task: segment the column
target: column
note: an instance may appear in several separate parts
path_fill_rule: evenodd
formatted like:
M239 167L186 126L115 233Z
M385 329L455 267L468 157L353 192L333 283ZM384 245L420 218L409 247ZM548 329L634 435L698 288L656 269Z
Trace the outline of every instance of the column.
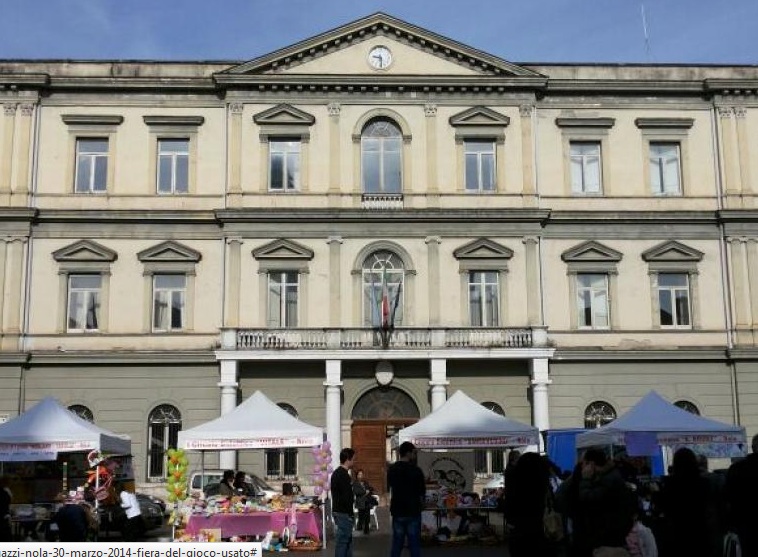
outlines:
M433 413L446 402L447 396L446 388L449 383L446 377L446 359L432 359L430 362L430 380L429 382L431 394L431 409Z
M430 103L424 104L424 111L426 122L426 141L427 177L428 191L427 206L436 208L439 204L439 199L438 195L439 191L438 177L437 164L438 166L437 153L437 105Z
M440 323L440 307L441 303L440 294L440 282L439 247L441 243L441 238L437 236L426 238L429 273L428 304L429 304L429 326L438 326Z
M235 409L237 405L238 375L238 360L220 360L220 380L217 385L221 390L221 397L220 401L221 415L227 414ZM229 469L236 469L236 451L232 450L219 452L219 467L224 470Z
M230 207L241 207L242 193L241 168L241 137L243 104L239 103L233 103L228 106L229 112L228 120L229 124L228 138L229 144L229 182L228 186L229 204Z
M24 259L24 246L26 242L26 238L17 237L9 239L7 247L7 275L9 298L6 308L6 316L3 321L4 325L4 332L16 334L20 333L21 301L24 297L23 281Z
M340 123L341 105L336 102L332 102L327 105L329 117L329 178L328 193L333 199L334 203L339 204L339 197L337 197L341 190L341 162L340 139Z
M16 174L16 183L13 189L13 194L19 194L23 196L15 205L25 206L27 202L26 197L30 190L30 158L31 146L30 144L31 138L32 116L34 112L34 105L30 104L23 104L19 106L21 114L18 131L18 170Z
M327 239L327 243L329 247L329 326L335 328L340 326L341 318L341 246L343 239L338 236L332 236Z
M239 238L230 238L226 240L228 247L228 264L227 291L224 327L239 327L240 307L241 260L241 250L242 240Z
M722 151L723 155L724 185L724 190L727 195L736 195L741 193L741 187L739 183L739 170L736 145L736 135L733 118L732 119L733 112L731 107L717 107L720 122Z
M533 398L533 424L542 432L550 428L549 413L549 406L548 387L552 381L549 378L549 367L547 358L534 358L530 360L531 381ZM540 451L543 453L545 448L543 439L540 436Z
M2 127L3 131L0 147L0 194L6 194L10 192L11 188L12 161L16 112L17 108L16 104L3 104L5 119Z
M538 250L539 238L532 236L522 238L522 242L525 246L525 257L527 292L527 313L529 325L542 325L541 297L541 285L539 263Z
M749 325L750 311L749 282L746 264L746 238L730 237L726 239L730 248L730 254L732 273L732 286L733 290L735 315L734 324L737 328L744 328Z
M533 123L534 105L523 105L519 107L521 128L522 162L521 161L522 173L522 195L527 206L536 206L536 190L534 164Z
M750 157L749 132L746 122L746 108L743 106L734 108L734 112L738 150L738 156L740 176L741 189L743 193L756 193L754 189L754 184L752 184L750 172Z
M342 390L341 371L341 360L326 360L326 379L323 384L326 389L326 429L327 439L330 441L332 453L332 465L335 470L339 463L339 454L342 448L341 437L341 394Z

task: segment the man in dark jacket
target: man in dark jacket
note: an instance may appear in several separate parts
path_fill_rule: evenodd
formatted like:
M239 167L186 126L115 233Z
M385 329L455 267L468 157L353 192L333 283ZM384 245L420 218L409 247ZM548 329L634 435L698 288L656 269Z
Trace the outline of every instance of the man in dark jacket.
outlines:
M388 468L387 479L387 484L391 492L390 512L392 516L392 542L391 557L399 557L407 537L411 557L420 557L421 514L424 506L426 490L424 474L415 462L415 446L409 442L403 442L398 449L399 459Z
M353 511L354 505L354 496L352 486L352 481L349 471L353 466L355 451L350 448L343 448L339 454L340 465L332 474L330 482L332 498L332 514L336 528L335 549L335 557L352 557L352 536L354 521Z
M758 555L758 434L752 438L752 454L741 460L731 465L727 473L726 486L727 501L729 506L730 524L739 537L743 557Z
M86 542L87 532L89 525L87 515L87 511L73 499L69 497L65 501L64 505L60 508L54 516L53 521L57 524L59 531L60 542Z
M634 495L628 487L620 473L601 449L589 449L585 452L582 462L582 476L579 484L576 516L578 530L585 535L584 547L591 551L601 547L612 548L624 548L626 541L626 536L631 530L636 503Z

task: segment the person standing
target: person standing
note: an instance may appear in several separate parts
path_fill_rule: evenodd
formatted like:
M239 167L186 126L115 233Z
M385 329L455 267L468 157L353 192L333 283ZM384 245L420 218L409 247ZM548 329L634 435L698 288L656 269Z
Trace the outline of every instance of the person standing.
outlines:
M219 485L219 495L226 497L232 497L235 493L234 480L235 482L235 474L234 470L225 470L223 473L222 479Z
M350 470L353 466L355 451L350 448L344 448L339 453L340 465L331 475L332 513L336 530L335 549L335 557L353 557L352 545L354 520L354 497Z
M730 466L726 480L726 490L727 502L729 507L730 525L739 538L743 556L758 555L758 533L755 528L758 523L758 433L752 439L752 454Z
M57 525L59 533L59 540L62 542L82 542L86 541L89 524L86 511L74 498L75 492L71 492L64 500L63 506L58 510L53 518L53 522Z
M390 512L392 516L392 538L391 557L400 557L406 537L411 557L420 557L420 551L421 515L424 505L426 490L424 474L416 463L416 448L411 442L403 442L398 449L399 459L388 468L387 477L387 484L391 492Z
M126 517L122 531L123 540L129 542L137 541L140 533L142 523L141 512L138 499L135 494L129 491L121 484L118 489L120 500L120 506L124 509Z
M0 478L0 542L8 542L12 541L12 537L10 507L12 500L11 493L7 486L7 480L4 478Z
M356 474L356 478L352 485L354 496L355 494L355 507L358 513L358 519L356 529L358 531L362 531L365 535L369 535L370 519L370 511L374 503L371 487L365 479L363 470L358 470Z

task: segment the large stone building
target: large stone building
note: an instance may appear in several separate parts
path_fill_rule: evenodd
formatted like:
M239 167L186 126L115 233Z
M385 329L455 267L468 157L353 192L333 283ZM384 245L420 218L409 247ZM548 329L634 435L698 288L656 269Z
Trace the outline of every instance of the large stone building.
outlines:
M163 476L163 451L179 431L219 416L258 389L308 423L324 426L334 445L357 447L371 482L380 483L391 432L426 415L458 389L498 412L546 428L601 424L626 410L651 388L692 411L758 431L758 67L582 64L514 64L384 14L375 14L248 62L0 61L0 228L0 412L10 418L50 393L104 427L132 436L137 480L144 485ZM309 480L309 451L222 454L207 465L238 466L278 479ZM484 476L503 467L501 452L478 452L476 470Z

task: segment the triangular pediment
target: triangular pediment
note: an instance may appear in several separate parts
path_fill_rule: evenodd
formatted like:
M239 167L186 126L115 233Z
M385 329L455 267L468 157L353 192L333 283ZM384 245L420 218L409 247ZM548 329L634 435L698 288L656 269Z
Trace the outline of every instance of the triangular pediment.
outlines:
M304 125L309 126L314 124L315 120L314 116L304 111L287 104L280 104L254 115L253 119L256 124L263 125Z
M704 253L676 241L666 241L642 253L643 261L691 262L701 261Z
M201 257L201 253L176 241L167 241L144 250L137 254L138 260L144 263L150 262L171 263L196 263L200 261Z
M497 76L544 77L535 72L383 13L375 13L245 63L232 67L217 75L232 74L337 74L348 75L360 73L380 76L399 75L486 75ZM393 54L392 64L378 72L367 63L367 56L370 49L379 45L387 47Z
M449 122L451 126L456 127L477 126L475 127L488 126L495 126L504 127L509 125L510 121L509 117L485 107L477 106L466 110L450 117Z
M617 262L621 260L623 255L620 251L615 250L596 241L588 241L562 252L561 257L564 262Z
M314 256L314 252L308 248L302 245L292 241L284 239L279 239L252 250L252 255L257 260L264 259L293 260L291 259L300 260L304 259L311 260Z
M456 259L509 259L514 255L512 250L493 241L485 238L481 238L457 248L453 253Z
M64 261L81 262L112 262L116 260L118 255L115 251L93 241L89 240L82 240L57 250L52 254L55 261L64 262Z

